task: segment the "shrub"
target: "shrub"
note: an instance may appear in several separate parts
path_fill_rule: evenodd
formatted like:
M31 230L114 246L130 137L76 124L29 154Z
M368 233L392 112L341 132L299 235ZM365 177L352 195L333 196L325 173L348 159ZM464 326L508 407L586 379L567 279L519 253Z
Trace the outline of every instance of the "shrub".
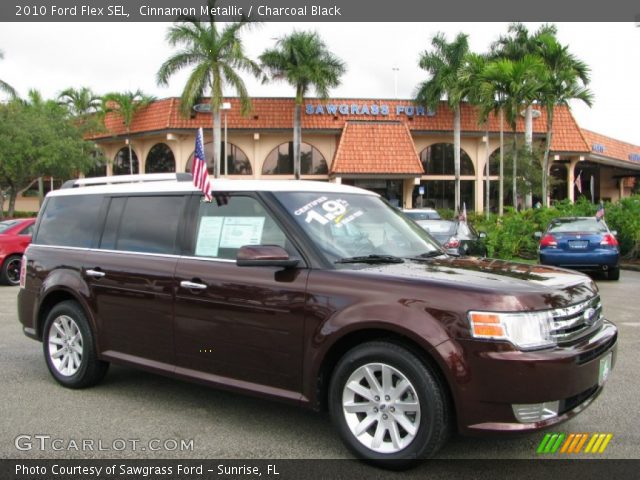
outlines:
M568 200L556 202L551 208L529 209L518 212L509 207L505 207L505 213L502 217L492 214L487 218L484 214L468 213L468 220L476 229L487 234L485 241L489 256L497 258L512 258L517 257L533 259L537 256L538 239L535 238L535 232L543 232L552 219L565 216L595 216L598 206L591 203L583 198L572 204ZM616 230L622 257L629 259L640 259L640 195L632 196L615 203L609 202L605 204L605 218L611 230ZM449 211L441 211L441 217L450 219Z

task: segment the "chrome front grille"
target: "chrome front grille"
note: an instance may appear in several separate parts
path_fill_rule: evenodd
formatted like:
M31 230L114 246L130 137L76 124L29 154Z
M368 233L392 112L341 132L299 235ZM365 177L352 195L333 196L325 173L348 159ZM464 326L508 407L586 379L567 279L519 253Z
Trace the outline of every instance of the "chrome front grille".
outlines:
M571 342L581 338L598 329L603 324L602 306L599 295L589 300L578 304L563 308L552 310L553 322L551 330L551 337L555 339L559 345L560 344Z

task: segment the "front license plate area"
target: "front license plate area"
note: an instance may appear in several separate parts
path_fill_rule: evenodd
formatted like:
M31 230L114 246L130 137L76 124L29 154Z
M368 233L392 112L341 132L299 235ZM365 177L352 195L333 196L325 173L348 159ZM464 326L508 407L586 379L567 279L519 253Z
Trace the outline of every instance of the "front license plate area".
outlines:
M609 353L604 357L600 359L599 368L598 383L601 387L605 383L611 371L612 353Z

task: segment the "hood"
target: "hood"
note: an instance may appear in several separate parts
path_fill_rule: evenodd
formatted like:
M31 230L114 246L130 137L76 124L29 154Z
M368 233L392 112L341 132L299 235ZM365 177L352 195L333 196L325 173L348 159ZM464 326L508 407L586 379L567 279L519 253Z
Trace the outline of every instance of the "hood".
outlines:
M587 300L597 294L597 288L594 282L586 275L569 270L541 265L533 265L493 259L469 257L460 258L444 257L417 261L409 260L402 264L369 265L362 270L402 279L412 278L426 283L444 285L449 284L454 288L468 292L474 292L487 295L517 298L520 305L536 309L547 308L560 308Z

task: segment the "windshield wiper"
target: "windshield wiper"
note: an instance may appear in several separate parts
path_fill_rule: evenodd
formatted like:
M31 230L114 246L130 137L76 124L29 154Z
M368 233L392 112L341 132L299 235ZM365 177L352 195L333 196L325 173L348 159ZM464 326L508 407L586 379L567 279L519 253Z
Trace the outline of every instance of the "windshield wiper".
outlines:
M346 257L338 260L334 263L341 263L339 264L350 263L368 263L372 264L381 263L404 263L403 259L399 257L390 255L385 255L371 254L373 255L362 256Z
M420 260L437 257L444 256L448 254L441 251L435 250L433 251L427 252L419 255L415 257L411 257L412 260Z

